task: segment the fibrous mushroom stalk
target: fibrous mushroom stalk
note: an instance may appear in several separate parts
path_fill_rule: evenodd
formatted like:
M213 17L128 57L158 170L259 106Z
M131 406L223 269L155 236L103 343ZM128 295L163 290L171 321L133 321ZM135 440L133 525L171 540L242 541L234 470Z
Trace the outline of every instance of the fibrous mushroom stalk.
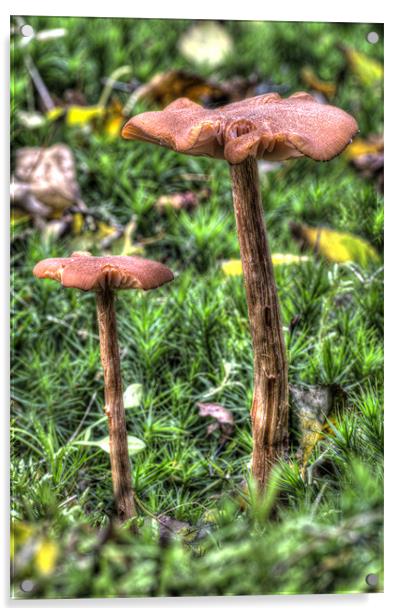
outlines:
M136 515L127 437L125 413L123 402L123 392L121 374L116 317L114 303L114 294L107 284L96 292L96 303L100 342L100 351L104 374L105 400L105 410L108 420L110 447L110 457L113 488L118 519L124 521L129 519Z
M276 461L285 456L288 446L288 371L277 292L265 225L260 193L257 163L255 158L249 157L240 164L230 165L233 199L247 299L249 321L253 344L254 364L254 387L251 414L253 438L252 471L253 476L261 490L265 487L270 472Z
M341 109L330 105L322 104L307 92L298 92L283 100L277 93L263 94L214 109L206 109L187 98L176 99L163 110L145 112L131 118L122 129L123 138L147 141L190 155L201 155L225 159L231 166L235 209L242 259L254 353L254 395L251 414L252 418L254 443L253 456L253 475L262 488L265 484L274 462L285 454L288 443L288 396L287 369L277 295L270 254L268 247L259 190L256 158L279 161L305 156L318 161L329 160L341 153L358 131L357 123L353 117Z

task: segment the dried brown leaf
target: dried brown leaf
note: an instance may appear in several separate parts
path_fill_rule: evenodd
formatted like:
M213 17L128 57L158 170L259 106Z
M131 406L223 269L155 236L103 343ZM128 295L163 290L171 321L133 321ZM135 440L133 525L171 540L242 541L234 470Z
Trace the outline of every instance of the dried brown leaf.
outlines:
M155 206L158 211L163 211L167 209L180 210L185 210L189 211L194 209L199 204L200 200L209 196L209 189L205 189L197 193L192 191L178 192L160 196L157 200Z
M330 99L335 95L336 91L336 85L334 82L321 80L316 74L313 68L309 66L301 68L300 74L302 79L307 86L320 93Z
M73 154L70 148L64 144L57 144L48 148L42 147L26 147L18 149L16 154L15 177L14 184L19 185L25 185L26 193L32 196L45 206L51 208L53 214L60 214L66 208L78 202L80 193L76 177L75 163Z
M219 84L195 74L180 70L173 70L163 73L158 73L146 84L139 86L133 94L127 106L133 106L138 100L144 100L152 104L163 107L180 97L186 97L195 102L200 102L205 103L210 101L217 102L224 99L226 95L225 89Z
M222 448L229 437L233 432L235 423L231 411L221 405L214 403L197 403L197 407L199 408L199 416L204 417L210 417L216 420L207 426L206 434L209 435L219 429L220 431L220 448Z

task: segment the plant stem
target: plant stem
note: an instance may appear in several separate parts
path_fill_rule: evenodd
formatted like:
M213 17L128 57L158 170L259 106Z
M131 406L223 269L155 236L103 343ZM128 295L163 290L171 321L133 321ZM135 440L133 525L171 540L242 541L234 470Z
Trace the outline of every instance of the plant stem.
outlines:
M270 472L275 462L286 455L288 444L288 386L287 365L278 299L271 257L269 249L260 194L257 164L255 158L249 157L242 164L230 165L233 200L242 262L254 356L254 388L251 412L253 439L252 473L260 489L264 489Z
M110 445L110 456L113 488L118 519L124 521L136 515L127 437L125 413L123 402L123 397L116 317L115 312L113 291L107 287L96 292L96 302L100 341L100 352L104 372L105 394L105 411L108 418Z

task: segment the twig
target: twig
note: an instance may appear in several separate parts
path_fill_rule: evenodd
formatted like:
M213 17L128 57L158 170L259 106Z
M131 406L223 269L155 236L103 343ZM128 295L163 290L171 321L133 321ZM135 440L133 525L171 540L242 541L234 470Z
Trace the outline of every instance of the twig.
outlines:
M90 411L94 401L97 395L97 392L94 392L91 398L83 416L78 426L72 435L67 442L67 445L75 439L81 429L82 425L83 425L86 418Z
M51 110L55 107L54 103L47 88L36 67L33 62L32 58L28 55L25 59L25 64L44 107L47 112Z

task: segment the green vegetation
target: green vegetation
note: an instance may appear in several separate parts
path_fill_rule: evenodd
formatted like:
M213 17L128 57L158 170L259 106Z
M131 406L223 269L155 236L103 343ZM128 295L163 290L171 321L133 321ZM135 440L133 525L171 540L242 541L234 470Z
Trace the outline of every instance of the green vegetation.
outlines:
M154 292L118 294L118 316L124 385L141 383L142 393L138 407L127 410L128 432L147 446L133 458L133 480L140 502L139 535L107 526L112 509L109 458L101 449L77 445L74 441L99 440L107 435L103 405L103 386L93 297L32 277L32 266L42 258L69 255L76 246L69 234L55 241L26 222L17 223L12 232L12 513L15 547L13 562L13 595L17 597L79 597L350 592L382 590L383 426L383 274L381 264L339 264L316 258L300 264L275 266L288 352L290 384L297 387L330 386L335 398L332 412L302 474L297 450L302 436L293 410L290 459L282 462L264 502L259 503L247 485L251 446L250 408L252 389L252 355L242 277L228 277L221 271L221 260L239 257L230 192L229 171L225 162L184 156L147 144L128 142L66 126L63 121L30 131L13 115L11 148L64 142L73 149L83 199L90 210L105 220L112 218L124 226L135 216L135 243L150 237L145 256L165 262L176 274L176 281ZM83 90L90 105L96 103L102 90L101 79L123 64L132 64L134 77L146 83L156 72L178 67L220 80L257 73L292 91L307 89L300 77L302 67L310 64L321 79L341 82L333 102L356 116L363 137L382 131L382 94L380 88L367 88L347 66L339 42L382 61L383 44L369 45L364 36L372 29L383 35L378 25L225 23L235 42L235 51L218 71L190 66L177 50L177 39L190 23L155 20L96 20L42 17L28 19L35 29L66 27L68 35L55 41L30 43L29 51L50 92L61 98L67 87ZM360 176L343 155L326 164L301 159L260 174L265 215L273 253L300 253L288 227L290 221L355 233L383 253L383 201L372 180ZM36 107L35 95L22 59L25 51L13 45L12 113ZM218 402L233 413L235 430L222 447L219 430L207 436L208 421L198 414L197 402ZM195 210L160 212L153 206L159 196L185 190L197 192L209 186L211 193ZM188 523L177 532L160 538L158 515ZM371 589L364 580L369 572L378 575L378 585ZM26 579L35 580L32 592L23 592L19 585Z

